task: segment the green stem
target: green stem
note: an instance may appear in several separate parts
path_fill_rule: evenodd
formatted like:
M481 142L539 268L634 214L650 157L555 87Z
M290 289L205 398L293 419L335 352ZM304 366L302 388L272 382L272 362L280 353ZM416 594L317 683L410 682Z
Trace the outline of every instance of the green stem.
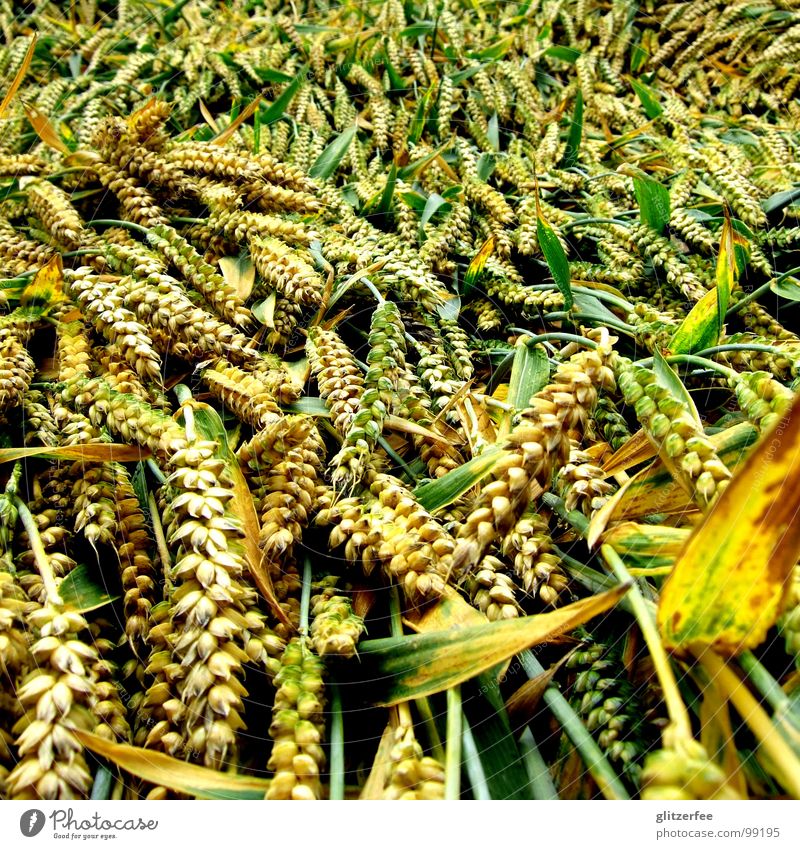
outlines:
M165 577L165 582L164 593L167 598L170 596L172 588L172 581L170 576L172 563L168 545L154 494L151 491L148 495L148 503L158 555L161 561L162 571Z
M167 481L166 477L163 473L160 468L154 460L148 459L146 462L149 469L156 479L157 483L162 487Z
M415 486L419 481L418 477L403 459L388 443L383 436L378 436L378 444L387 454L399 468L403 470L409 481Z
M682 354L668 356L664 359L671 364L679 364L696 365L702 368L716 371L722 374L727 378L736 376L737 372L733 369L698 355ZM653 358L651 357L636 361L636 365L648 368L652 368L653 364Z
M529 337L528 344L535 344L542 341L555 340L575 342L589 348L594 349L598 347L596 342L580 335L563 332L552 332L540 334L535 334L531 331L524 328L514 327L508 327L511 332L518 333Z
M561 311L545 314L544 319L547 321L561 321L566 320L573 323L577 321L598 322L598 316L584 313ZM631 336L635 334L635 328L627 323L621 322L613 322L609 319L603 318L602 322L604 325Z
M102 764L98 767L93 784L90 797L93 800L107 800L110 798L115 777L106 765Z
M779 275L773 280L768 281L750 293L739 300L727 310L726 317L738 313L741 309L757 299L761 296L770 292L773 283L777 284L794 275L800 273L800 267L795 267Z
M460 687L458 685L447 689L447 739L445 769L445 800L458 800L460 796L460 785L462 757L462 728L463 722Z
M150 233L149 229L133 222L110 219L92 219L86 223L94 227L98 225L112 227L120 227L141 233L146 236Z
M578 226L593 224L614 224L629 228L630 222L614 218L609 218L588 216L581 218L575 218L571 221L565 223L558 228L562 231Z
M607 799L617 799L626 800L631 798L602 751L580 718L559 690L551 685L546 688L542 699L558 721L567 736L579 752L591 775L597 783L600 790ZM543 674L545 670L529 649L519 654L519 658L528 677L533 679Z
M177 216L170 219L170 222L174 224L205 224L209 222L205 219L190 217L181 216Z
M746 674L748 678L776 713L781 712L790 712L792 708L791 701L779 684L766 669L750 651L745 651L737 659L742 669Z
M389 597L390 613L390 629L392 637L403 637L402 612L398 586L392 586Z
M613 579L569 556L558 547L554 546L553 551L574 578L593 593L600 593L611 589L617 584ZM624 607L625 599L621 599L619 606Z
M558 800L559 796L551 778L549 768L540 753L534 737L529 727L526 727L519 739L519 747L524 759L526 770L529 776L532 798L536 800Z
M340 689L337 682L331 681L329 686L331 694L330 760L330 777L329 796L331 801L339 801L345 799L345 771L343 714Z
M445 762L446 755L444 750L430 705L430 703L427 697L421 697L414 700L415 705L428 734L430 750L433 757L441 763Z
M601 289L595 289L578 285L571 285L572 293L591 295L601 301L604 301L628 312L632 312L634 308L633 304L611 293ZM552 283L546 283L544 284L535 284L525 287L533 291L557 291L558 287Z
M769 353L774 355L781 352L775 345L768 345L757 343L748 344L742 343L730 343L716 346L697 352L697 357L707 357L719 353L730 351L749 351Z
M87 166L75 166L65 168L51 174L43 175L45 179L51 182L62 178L70 174L77 173L85 173L87 169Z
M312 567L310 555L306 555L304 559L302 583L300 606L300 634L304 636L308 636L309 630L309 620L312 579Z
M613 294L600 289L595 289L587 287L573 285L571 288L573 293L578 294L586 294L617 307L628 312L632 312L634 308L633 304Z
M59 594L53 569L43 544L36 522L26 504L19 496L14 495L14 503L19 517L28 536L30 547L45 589L47 602L55 606L63 605L63 601Z
M577 510L567 511L564 500L553 493L546 493L542 496L545 503L558 514L560 518L567 522L583 537L587 536L589 525L589 521L583 513Z
M379 306L385 303L385 299L374 284L365 276L360 279L363 284L370 292L376 300Z
M469 724L465 716L463 717L462 738L463 756L464 766L469 779L474 799L478 801L491 801L491 796L489 787L478 750Z
M762 295L770 291L771 281L768 282L755 289L754 291L743 297L730 307L726 313L726 319L730 316L735 314L742 310L747 305L756 300Z
M630 575L622 560L613 547L607 544L601 547L601 553L617 580L623 583L632 583L627 595L631 605L637 622L647 645L658 679L663 691L664 701L670 720L671 740L664 742L669 745L680 739L693 740L690 717L682 699L673 670L660 638L652 610L644 598L639 588Z

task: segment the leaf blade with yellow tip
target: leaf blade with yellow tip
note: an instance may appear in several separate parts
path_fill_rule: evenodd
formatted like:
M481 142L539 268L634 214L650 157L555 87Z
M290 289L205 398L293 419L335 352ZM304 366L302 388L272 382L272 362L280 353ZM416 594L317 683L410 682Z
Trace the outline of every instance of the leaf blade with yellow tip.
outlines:
M379 686L374 703L387 706L439 692L468 680L506 661L520 652L569 631L613 607L627 592L629 585L619 585L613 589L573 603L558 610L530 617L430 631L408 636L365 641L360 644L360 654L363 666L361 674L367 673L369 681Z
M122 743L113 743L98 735L90 732L75 729L71 731L82 745L96 754L109 760L127 772L147 782L198 798L213 799L264 799L271 781L260 778L219 771L186 762L157 751L142 748Z

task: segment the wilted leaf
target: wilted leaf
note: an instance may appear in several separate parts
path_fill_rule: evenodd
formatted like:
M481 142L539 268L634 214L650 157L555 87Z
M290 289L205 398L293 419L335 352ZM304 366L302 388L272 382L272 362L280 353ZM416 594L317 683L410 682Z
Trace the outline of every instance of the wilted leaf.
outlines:
M571 652L556 663L552 665L543 672L526 681L513 693L506 699L506 708L510 718L518 727L526 723L535 715L545 691L551 683L556 673L569 657Z
M493 112L488 122L487 137L494 151L498 152L500 151L499 130L499 124L497 112Z
M63 266L60 254L55 254L46 264L39 269L33 279L24 289L20 298L20 306L27 307L35 307L46 312L52 307L66 300L64 292Z
M309 396L304 396L289 404L286 408L289 412L298 413L319 417L330 417L330 411L321 398Z
M418 98L417 107L409 128L407 139L408 142L414 145L419 142L424 131L427 120L428 111L432 102L433 95L436 89L433 85L427 91Z
M552 612L513 620L493 622L470 627L362 642L359 647L363 671L372 687L381 689L375 703L388 705L439 692L463 682L502 663L521 651L578 626L613 607L628 590L628 585L622 585L611 590L574 603Z
M627 440L602 466L603 470L608 477L638 465L656 456L657 451L644 430L640 429Z
M291 382L301 393L309 379L310 373L310 363L306 357L300 358L302 359L282 362L282 366L288 374Z
M483 152L478 159L477 168L477 173L478 179L484 182L488 181L496 166L497 162L497 158L495 154L487 152Z
M423 171L434 161L439 159L442 152L446 150L446 145L435 150L399 169L398 174L399 180L408 181L415 176L419 175Z
M270 329L274 329L274 312L277 300L277 293L273 291L263 300L255 302L251 309L251 313L255 319Z
M612 546L623 559L633 559L639 566L653 568L672 565L684 546L691 532L690 528L678 528L667 525L640 524L633 522L625 522L616 526L603 535L603 543Z
M462 293L465 298L470 294L475 287L475 284L482 274L488 259L494 251L496 239L493 233L484 242L470 263L464 276Z
M10 86L0 104L0 118L2 116L15 95L27 72L33 57L38 35L35 31L31 38L31 42Z
M770 287L773 292L786 299L794 301L800 301L800 281L794 277L790 276L788 277L778 278L770 282Z
M270 785L269 780L216 770L188 763L152 749L146 749L122 743L113 743L96 734L75 729L73 733L84 747L110 761L132 775L157 786L163 786L176 792L204 799L264 799Z
M725 695L718 687L713 678L704 683L702 701L699 715L701 731L700 741L708 753L715 753L715 762L727 777L726 784L740 798L747 798L747 784L746 777L734 739L734 732L731 722L729 704Z
M586 534L587 545L591 549L596 545L603 535L605 530L618 508L620 503L627 491L637 479L638 475L630 478L592 515Z
M716 287L718 295L719 329L721 333L732 292L743 269L742 265L746 262L749 251L749 246L747 240L733 228L730 211L726 204L724 208L724 221L721 234L720 247L716 267Z
M390 84L390 91L394 92L407 90L408 86L404 81L402 77L397 71L391 61L387 50L383 50L381 59L388 75Z
M689 353L702 350L716 345L720 335L718 290L715 288L710 290L694 305L689 313L680 324L669 343L669 349L672 354Z
M437 313L442 320L449 321L454 321L458 319L461 307L461 298L456 295L437 305L436 307Z
M423 228L430 220L437 211L441 208L450 204L438 193L434 192L428 196L422 211L420 222L420 227Z
M255 266L247 254L236 257L221 257L218 261L224 280L236 290L237 294L242 300L246 300L251 294L255 280Z
M112 443L94 443L90 444L50 447L10 448L0 449L0 464L30 457L40 457L50 459L61 459L82 460L88 463L113 461L120 462L136 462L151 456L150 451L143 447Z
M444 436L414 422L394 415L385 416L384 425L386 429L421 437L430 440L444 444L452 444L452 440Z
M227 127L220 132L210 140L210 144L223 145L231 138L241 125L255 113L262 99L260 94L244 108L240 114L229 123ZM269 108L264 116L259 116L259 124L267 124L279 117L277 106L281 99L280 98ZM285 104L288 105L295 93L292 88L295 84L294 80L281 96L283 98L288 92L292 92ZM270 112L275 106L275 117L270 117ZM285 106L281 112L285 110Z
M703 645L731 655L759 645L779 615L780 607L800 552L800 524L797 514L800 509L800 403L799 399L779 425L763 437L744 465L735 475L711 511L693 533L664 586L658 609L658 621L665 644L674 650Z
M596 517L601 513L605 514L605 524L611 519L636 518L653 514L673 514L695 509L692 498L681 485L676 482L663 464L660 462L637 473L619 490L612 497L595 516L590 527L594 530ZM742 463L752 445L758 438L758 429L749 422L743 422L708 437L723 463L732 471Z
M193 413L198 432L205 438L217 442L217 454L224 462L233 482L234 496L231 502L231 512L241 521L244 534L242 544L249 569L255 583L274 615L290 629L294 629L284 610L281 608L275 595L269 571L265 564L258 544L260 535L260 524L251 493L240 467L237 459L229 447L227 435L223 423L216 410L205 404L193 403Z
M397 183L397 165L392 161L385 185L379 196L374 208L369 208L364 210L364 214L377 215L384 215L388 214L391 208L393 197Z
M774 212L778 212L798 200L800 200L800 187L789 190L780 191L761 201L761 206L764 212L768 215ZM2 109L0 110L1 115Z
M384 790L389 781L391 762L391 751L394 745L394 729L391 723L387 723L381 738L374 758L372 767L362 789L359 799L364 800L379 800L383 799Z
M515 738L516 725L512 728L498 684L493 674L487 672L463 684L461 688L464 718L471 732L480 769L480 781L483 785L483 793L480 798L503 800L530 799L529 780L520 749ZM468 774L479 772L465 765Z
M561 45L553 45L545 50L545 55L566 62L573 65L582 54L580 50L572 47Z
M471 58L478 60L490 60L495 61L501 59L513 45L516 35L514 32L497 41L492 45L478 52L469 54Z
M619 316L615 315L598 297L581 292L573 292L573 301L578 310L592 320L602 324L619 321ZM597 284L592 281L581 281L581 285L591 285L597 289L610 292L620 298L625 297L612 287L604 284Z
M34 106L25 106L25 111L31 125L36 133L43 142L54 149L64 154L69 154L70 150L53 126L47 116Z
M404 617L404 623L417 633L433 632L482 625L487 622L486 617L466 601L464 597L451 586L447 585L441 598L434 604L428 606L421 610L417 608L407 611Z
M198 102L199 110L202 116L213 132L218 134L220 130L215 118L210 112L201 98Z

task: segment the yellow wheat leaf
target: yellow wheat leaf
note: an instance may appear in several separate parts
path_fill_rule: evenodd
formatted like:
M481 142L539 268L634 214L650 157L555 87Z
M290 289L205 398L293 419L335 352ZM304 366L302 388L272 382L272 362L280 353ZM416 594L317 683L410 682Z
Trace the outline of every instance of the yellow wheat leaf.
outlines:
M24 307L35 307L46 310L65 300L63 274L63 267L61 256L56 254L37 272L30 284L25 287L20 298L20 305Z
M714 507L691 535L663 589L658 609L658 622L665 645L670 648L709 647L726 654L735 654L759 645L777 617L800 551L800 405L798 399L783 420L763 438L737 473Z
M33 58L36 43L38 35L34 33L25 56L5 96L0 104L0 117L5 112L24 79Z

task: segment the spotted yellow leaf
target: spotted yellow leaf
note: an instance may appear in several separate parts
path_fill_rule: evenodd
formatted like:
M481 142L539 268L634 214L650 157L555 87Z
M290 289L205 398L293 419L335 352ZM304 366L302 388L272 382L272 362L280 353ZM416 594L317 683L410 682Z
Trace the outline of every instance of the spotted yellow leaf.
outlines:
M713 508L691 535L663 589L658 609L658 623L665 645L675 650L708 647L730 655L758 646L778 617L800 551L800 401L797 400L785 418L758 444Z
M20 298L20 305L24 307L34 307L46 310L65 300L63 274L63 267L61 256L56 254L37 272L30 284L25 287Z
M496 241L495 235L491 234L484 242L470 263L465 274L463 294L465 298L474 288L484 269L489 258L494 252Z

